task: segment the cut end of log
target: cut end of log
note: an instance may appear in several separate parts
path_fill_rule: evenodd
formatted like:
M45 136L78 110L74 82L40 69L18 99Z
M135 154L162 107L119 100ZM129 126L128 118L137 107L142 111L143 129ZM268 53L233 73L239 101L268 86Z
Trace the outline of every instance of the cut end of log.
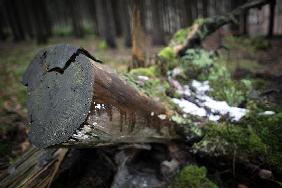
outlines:
M98 145L112 145L122 143L137 143L162 142L177 138L176 127L175 123L166 118L166 109L162 104L153 100L137 90L105 66L101 64L86 51L70 45L57 45L41 51L34 58L23 77L23 82L28 88L28 99L27 106L29 114L30 124L29 138L34 145L40 148L54 147L61 146L94 147Z
M94 76L92 72L91 64L88 58L80 53L79 48L71 45L64 44L62 45L56 45L40 51L33 60L23 76L23 82L28 88L28 97L27 106L29 113L29 117L31 125L29 136L32 143L39 148L43 148L63 142L70 137L73 133L85 120L90 109L93 96L93 86Z

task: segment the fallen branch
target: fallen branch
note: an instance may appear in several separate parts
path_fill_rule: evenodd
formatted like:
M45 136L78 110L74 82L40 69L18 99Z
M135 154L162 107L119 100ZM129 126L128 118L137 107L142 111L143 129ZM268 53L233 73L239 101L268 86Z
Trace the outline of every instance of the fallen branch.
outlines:
M46 188L50 187L56 173L67 152L67 149L55 149L41 150L34 147L31 147L15 164L11 166L5 171L0 174L0 187L7 188L28 188L37 187Z
M40 148L44 148L52 146L61 146L92 147L102 145L110 145L120 143L141 143L162 142L173 139L179 138L175 124L167 118L167 113L165 107L160 103L153 100L130 85L119 76L91 57L83 50L70 45L58 45L43 50L37 54L25 73L23 81L28 88L28 107L30 122L30 129L29 138L34 145Z
M185 54L186 50L192 48L199 47L204 40L210 35L220 28L225 25L233 22L238 25L238 21L235 18L248 10L252 8L261 7L272 2L272 0L251 0L231 12L221 16L209 17L211 18L201 19L201 20L194 23L191 27L191 31L189 32L187 37L184 43L182 44L175 45L174 50L175 54L179 56L183 56Z

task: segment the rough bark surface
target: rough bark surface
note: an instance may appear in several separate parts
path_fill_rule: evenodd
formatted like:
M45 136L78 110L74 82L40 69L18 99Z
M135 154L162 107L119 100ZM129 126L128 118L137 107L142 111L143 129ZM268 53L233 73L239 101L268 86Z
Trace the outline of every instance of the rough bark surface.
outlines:
M12 165L6 170L0 174L0 187L11 188L34 188L36 187L45 188L49 188L58 170L60 165L64 158L67 152L67 149L54 149L42 150L32 147L13 165Z
M31 142L39 148L44 148L56 145L93 147L98 144L108 144L130 142L161 142L165 140L178 138L175 124L168 120L165 108L160 103L156 102L134 88L116 74L104 66L83 50L71 45L57 45L40 51L31 63L23 77L23 82L28 88L28 108L31 127L29 135Z

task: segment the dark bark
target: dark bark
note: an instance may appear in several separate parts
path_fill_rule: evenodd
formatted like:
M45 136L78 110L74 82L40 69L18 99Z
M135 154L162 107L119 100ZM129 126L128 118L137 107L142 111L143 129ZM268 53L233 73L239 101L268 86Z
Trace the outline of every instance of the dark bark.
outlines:
M71 19L73 32L74 36L78 38L82 38L84 35L84 33L82 23L82 18L79 1L75 0L70 0L66 2L68 4L69 8L69 14Z
M240 34L243 35L247 35L247 23L248 11L243 12L240 16Z
M275 10L276 0L271 0L271 2L269 6L269 20L268 31L267 35L268 37L272 37L273 36L274 24L275 14Z
M209 0L202 0L203 17L205 18L208 17L208 10L209 4Z
M99 32L101 36L103 36L106 41L107 45L112 48L116 48L115 35L116 37L114 21L113 17L113 13L111 5L112 4L108 1L100 0L96 0L95 2L97 15Z
M122 32L124 40L124 45L127 47L131 47L132 45L131 28L131 23L129 9L128 3L129 5L129 0L121 0L117 2L119 3L118 6L120 7L118 7L121 20L121 22Z
M153 31L152 30L153 38L153 44L157 45L161 45L165 44L165 39L164 32L162 26L163 25L161 20L162 12L160 9L161 0L151 0L152 13L152 17Z
M117 36L121 36L122 34L122 30L121 25L122 25L121 23L123 18L121 16L120 18L120 13L118 12L123 11L127 11L125 10L119 10L119 0L110 0L111 5L113 13L113 16L115 28L115 32Z
M97 16L95 1L93 0L88 0L89 13L90 13L92 23L93 27L93 30L95 35L99 35L99 31L98 24Z
M9 24L12 31L13 36L13 40L15 41L19 41L24 40L25 37L24 32L22 25L22 23L20 21L20 16L17 7L16 0L8 0L10 1L5 1L5 4L7 8L7 11L6 11Z
M47 43L48 37L48 32L46 29L44 20L42 12L42 2L37 0L30 0L30 4L32 8L32 16L34 20L33 19L35 33L36 37L37 43L42 44Z
M31 1L30 0L26 0L21 2L23 3L22 7L25 11L26 16L25 19L26 28L26 32L29 38L33 39L35 37L34 24L33 18L32 11Z
M7 27L6 15L4 14L4 10L5 11L3 6L0 5L0 40L6 40L8 36L8 35L5 31L5 30Z
M191 5L192 0L184 0L184 5L185 11L184 9L185 13L186 14L184 14L187 18L184 20L188 23L184 25L189 26L193 25L192 24L192 19L193 21L192 16L192 3Z

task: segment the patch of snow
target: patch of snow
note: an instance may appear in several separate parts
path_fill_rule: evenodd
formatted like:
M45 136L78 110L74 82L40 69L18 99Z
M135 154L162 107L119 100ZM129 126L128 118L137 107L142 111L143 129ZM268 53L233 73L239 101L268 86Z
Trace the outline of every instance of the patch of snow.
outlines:
M211 89L208 81L201 82L196 80L193 80L191 84L191 88L192 86L194 92L192 92L188 84L183 86L184 90L183 93L186 98L184 99L175 99L177 98L172 99L173 102L177 104L180 108L182 108L184 113L188 114L195 115L202 117L207 117L209 120L214 121L218 121L222 116L227 115L231 118L232 121L238 121L243 117L245 116L248 111L247 109L229 106L226 101L218 101L207 95L207 92ZM194 96L190 99L188 98ZM205 110L208 109L207 111Z
M144 82L149 80L149 77L140 75L136 78L139 78L137 79Z
M258 114L260 115L269 116L270 115L274 115L276 113L273 111L266 111Z
M165 114L161 114L157 116L162 120L166 119L166 115Z
M196 80L192 80L191 86L195 89L196 93L199 94L203 95L204 94L210 90L209 81L200 82Z
M172 101L177 104L179 105L179 107L183 109L183 112L194 115L200 116L202 117L207 115L206 111L205 110L205 109L199 107L193 103L187 100L183 99L181 99L173 98Z

